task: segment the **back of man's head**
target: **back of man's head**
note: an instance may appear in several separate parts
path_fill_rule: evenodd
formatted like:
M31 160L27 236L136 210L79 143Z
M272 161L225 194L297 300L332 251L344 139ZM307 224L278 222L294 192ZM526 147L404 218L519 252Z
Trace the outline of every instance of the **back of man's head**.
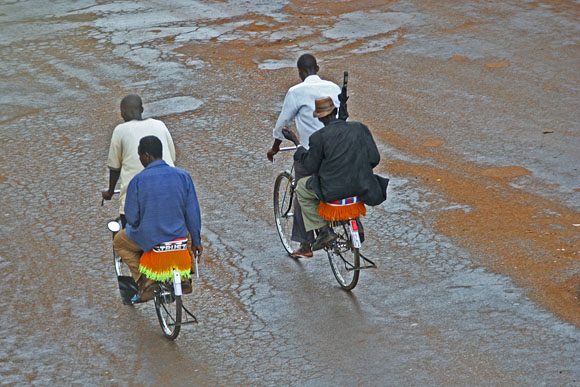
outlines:
M143 111L143 109L141 97L135 94L129 94L123 98L120 105L122 117L123 117L125 121L128 121L136 119L141 119L141 115Z
M299 58L297 62L297 66L299 70L303 70L309 73L312 72L316 72L317 70L317 62L314 56L310 54L304 54L299 57Z
M155 136L147 136L140 139L138 150L138 152L141 155L147 153L156 159L162 159L162 144L159 138Z

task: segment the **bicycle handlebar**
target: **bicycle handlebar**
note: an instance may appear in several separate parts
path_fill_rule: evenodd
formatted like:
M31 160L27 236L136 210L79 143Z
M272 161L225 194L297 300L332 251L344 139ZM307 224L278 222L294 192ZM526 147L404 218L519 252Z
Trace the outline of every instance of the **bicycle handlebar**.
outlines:
M297 146L291 146L287 147L283 147L278 150L280 151L285 151L296 150L297 148Z

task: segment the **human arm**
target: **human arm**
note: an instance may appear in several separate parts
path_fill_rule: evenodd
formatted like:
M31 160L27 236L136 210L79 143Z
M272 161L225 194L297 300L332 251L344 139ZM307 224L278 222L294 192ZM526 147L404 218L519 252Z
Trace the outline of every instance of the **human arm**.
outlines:
M141 213L140 207L138 187L139 177L135 176L131 181L128 186L126 195L126 199L124 208L125 216L127 221L127 225L135 228L139 226Z
M174 164L175 164L177 157L175 146L170 133L167 130L167 143L169 150L171 159Z
M267 157L270 162L273 162L274 160L274 155L276 155L279 151L282 140L280 140L276 138L274 141L274 142L271 149L267 152Z
M119 130L116 127L113 132L110 145L109 150L107 165L109 169L109 185L108 190L102 192L102 197L106 200L110 200L113 196L115 187L120 177L121 170L122 166L122 144L120 138Z
M319 131L310 136L309 143L309 149L307 150L303 147L297 145L297 149L294 155L294 160L301 162L306 169L310 174L318 174L324 156L322 140L321 136Z
M364 129L365 137L365 142L367 150L368 158L372 168L375 168L379 164L380 160L380 154L370 131L365 125L362 125Z
M300 145L296 134L286 126L284 128L283 126L282 132L285 138L294 143L297 147Z
M114 194L114 190L120 176L120 169L113 169L109 168L109 186L108 190L102 191L102 195L103 199L107 200L111 200L111 199Z
M201 256L203 249L200 236L201 224L201 217L199 204L192 178L187 174L187 190L185 216L186 225L191 237L192 245L194 256Z
M271 149L267 152L267 156L269 161L273 162L274 155L278 153L280 146L281 142L285 139L283 132L282 134L283 129L289 127L299 111L294 100L294 96L289 90L285 97L282 109L280 113L273 131L274 143Z

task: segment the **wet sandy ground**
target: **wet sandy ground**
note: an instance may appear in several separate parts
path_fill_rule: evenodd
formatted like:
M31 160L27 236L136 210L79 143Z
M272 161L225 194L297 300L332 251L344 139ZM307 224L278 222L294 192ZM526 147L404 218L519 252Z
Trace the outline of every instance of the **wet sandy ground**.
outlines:
M144 1L133 4L83 0L75 2L7 1L0 3L0 89L0 187L2 195L0 261L2 273L0 380L3 385L89 384L300 385L575 385L580 384L580 284L579 69L580 5L573 1L444 2L396 1L317 2L303 1ZM320 60L322 76L340 83L342 71L350 71L350 116L370 126L384 158L377 171L392 178L388 202L367 212L365 252L380 268L363 273L353 293L339 291L323 254L302 262L286 258L273 225L271 190L276 174L290 165L290 154L279 157L273 165L265 160L272 128L287 88L298 81L293 63L302 52L313 52ZM112 129L120 120L117 103L130 91L144 96L147 114L163 118L178 145L178 165L193 175L203 211L206 257L193 296L185 300L200 320L199 326L184 329L175 343L162 338L152 305L124 306L119 301L106 222L116 214L115 202L100 208L99 190L107 184L106 155Z

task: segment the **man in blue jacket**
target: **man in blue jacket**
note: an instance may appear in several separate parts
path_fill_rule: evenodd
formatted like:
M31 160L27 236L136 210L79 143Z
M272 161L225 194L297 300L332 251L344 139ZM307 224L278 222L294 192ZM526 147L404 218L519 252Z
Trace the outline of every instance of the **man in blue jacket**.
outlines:
M147 136L140 140L138 150L139 158L145 169L136 175L131 181L128 187L125 208L125 214L127 221L126 229L117 234L113 243L115 250L129 267L133 277L139 286L138 297L149 286L155 282L145 277L139 270L139 263L142 252L150 251L158 244L181 238L187 238L189 232L193 245L192 249L195 256L201 256L203 250L200 237L201 221L200 210L193 182L189 174L184 170L170 166L162 159L162 143L156 136Z

